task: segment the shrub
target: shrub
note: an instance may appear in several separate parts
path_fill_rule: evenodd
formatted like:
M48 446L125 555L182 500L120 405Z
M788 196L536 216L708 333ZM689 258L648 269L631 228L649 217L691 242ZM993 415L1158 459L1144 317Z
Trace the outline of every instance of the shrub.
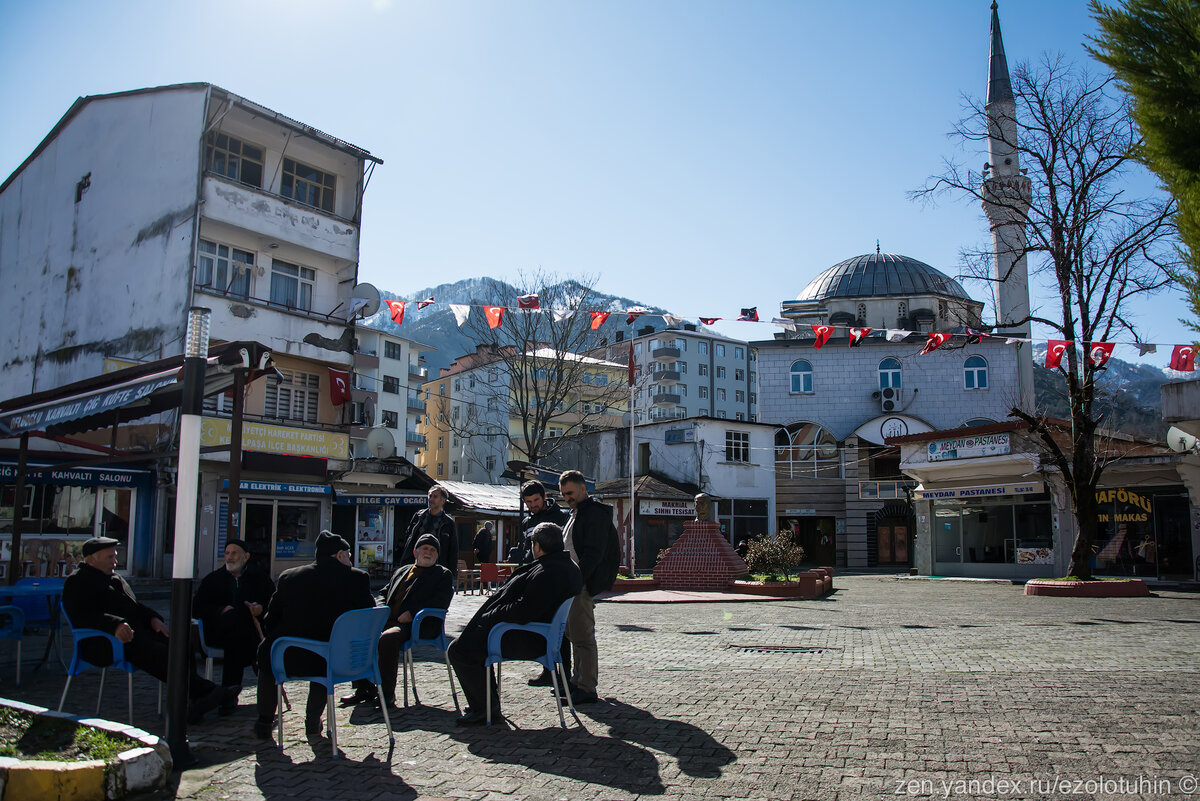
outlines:
M774 539L763 538L750 541L746 558L747 567L754 573L766 574L771 581L781 576L785 581L790 581L790 574L796 572L805 559L804 549L795 543L789 532L781 532Z

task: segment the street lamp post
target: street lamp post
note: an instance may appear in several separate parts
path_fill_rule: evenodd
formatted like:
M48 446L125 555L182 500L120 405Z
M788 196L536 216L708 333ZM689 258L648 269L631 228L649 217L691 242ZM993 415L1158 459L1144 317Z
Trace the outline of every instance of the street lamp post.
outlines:
M190 670L190 629L199 471L200 432L210 325L210 309L191 306L188 315L180 419L179 453L178 457L174 548L172 574L171 619L167 691L168 698L166 719L167 741L176 770L194 763L188 744L186 727Z

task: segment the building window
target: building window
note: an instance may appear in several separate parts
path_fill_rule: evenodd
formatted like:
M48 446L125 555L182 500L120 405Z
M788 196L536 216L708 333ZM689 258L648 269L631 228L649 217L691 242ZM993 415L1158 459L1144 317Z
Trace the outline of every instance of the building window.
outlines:
M861 325L865 325L867 317L867 307L865 303L859 303L857 306L857 322Z
M456 460L451 462L451 474L455 475L459 473L459 462Z
M898 303L897 310L897 323L901 325L905 324L908 313L907 303L903 301Z
M444 475L444 463L439 462L437 465L437 475L440 477Z
M386 358L398 360L402 360L402 349L400 343L389 341L384 341L384 354Z
M455 379L453 383L453 388L454 392L461 392L463 388L461 379Z
M270 301L290 308L311 310L313 285L315 281L315 270L275 259L272 262L271 287Z
M709 398L709 388L705 386L700 386L698 389L698 397L704 399Z
M714 355L718 357L725 357L725 345L717 342L714 346Z
M687 386L684 384L676 384L675 388L678 394L682 397L687 397Z
M986 360L982 356L974 355L966 359L964 366L964 378L966 390L983 389L988 389L988 372Z
M225 134L211 132L207 135L206 156L206 168L210 171L235 181L257 188L262 188L263 168L263 149Z
M744 359L745 355L745 351L743 347L738 346L734 348L734 354L735 358L739 360Z
M284 197L312 207L333 213L334 207L335 176L288 158L284 158L280 194Z
M748 463L750 460L750 455L749 436L748 432L732 431L726 431L726 461L733 462Z
M399 394L399 377L384 375L382 391L390 394Z
M196 282L198 286L210 287L220 292L247 297L250 291L250 279L255 257L254 253L229 246L201 239L199 243Z
M382 425L387 428L394 429L398 428L398 413L394 411L385 410L381 412Z
M444 396L446 393L446 385L444 382L439 385L439 395Z
M716 388L716 399L719 401L725 401L727 397L726 390L723 388Z
M735 390L735 401L740 403L745 402L745 392L742 390Z
M948 304L944 301L939 301L938 304L939 318L944 321L948 319Z
M740 382L745 380L745 371L742 369L735 369L735 380Z
M902 386L901 379L901 364L899 360L895 358L890 357L881 361L879 365L879 383L880 389L893 388L899 388Z
M756 403L756 393L754 392L750 392L749 397L749 401L752 405Z
M727 415L725 409L719 409L716 414L717 418L722 419L726 419Z
M708 416L709 412L708 407L700 407L698 410L698 415L703 416Z
M815 423L798 422L778 431L775 441L776 447L775 453L777 474L782 477L801 477L834 478L840 477L840 462L837 441L828 430Z
M721 379L726 378L726 368L722 366L716 366L716 378Z
M697 343L698 351L698 355L707 355L709 352L709 346L708 342L701 341Z
M298 420L306 422L317 422L318 414L320 380L317 374L281 369L282 379L277 382L267 380L264 395L264 416L269 418Z
M490 472L494 471L497 463L497 459L495 455L488 455L486 458L486 470Z
M642 351L642 343L635 343L634 347L634 351L635 355L640 355Z
M735 415L735 419L739 421L744 421L745 417L744 413L740 412L736 412Z
M793 394L809 394L814 392L813 373L813 369L809 361L803 360L797 360L792 364L790 373L791 379L791 387L790 392Z
M699 364L698 367L698 375L703 376L709 376L709 366L706 364Z
M445 439L444 436L438 436L438 444L437 446L439 450L444 449L444 443Z

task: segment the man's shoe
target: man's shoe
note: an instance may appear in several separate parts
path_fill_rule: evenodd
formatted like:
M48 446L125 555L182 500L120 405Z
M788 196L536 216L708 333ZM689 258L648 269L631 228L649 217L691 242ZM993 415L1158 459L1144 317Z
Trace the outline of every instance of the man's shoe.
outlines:
M311 738L318 737L322 735L324 731L324 727L320 718L313 720L305 719L305 733L306 737Z
M242 688L238 686L223 687L225 694L220 703L217 714L221 717L227 717L235 712L238 705L240 692Z
M485 725L487 722L487 714L482 712L477 712L467 709L465 714L456 719L456 725L461 726L474 726ZM493 711L492 717L493 721L497 721L501 718L499 709Z
M261 739L270 739L272 736L272 731L275 721L269 720L257 719L253 725L253 733L256 738Z
M187 721L192 724L199 723L206 713L218 707L225 699L227 694L226 689L215 685L208 693L195 699L189 704L187 714Z
M350 695L344 696L339 699L339 706L346 707L367 703L378 700L376 694L372 691L363 691L357 690Z
M598 695L594 692L585 691L570 683L567 688L572 705L581 705L594 704L598 702ZM568 701L567 695L559 695L563 701Z
M528 686L539 687L554 687L552 675L549 671L543 670L542 674L528 680Z

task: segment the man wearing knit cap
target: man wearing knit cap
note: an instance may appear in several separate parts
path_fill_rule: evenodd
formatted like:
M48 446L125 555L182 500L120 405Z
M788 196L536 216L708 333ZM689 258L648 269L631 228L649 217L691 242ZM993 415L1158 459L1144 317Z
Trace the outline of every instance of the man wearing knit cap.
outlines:
M82 548L84 563L64 582L62 605L73 627L97 629L114 636L124 645L125 659L162 682L167 682L169 631L161 616L152 609L138 602L128 583L114 572L118 559L117 551L120 541L105 537L95 537L86 541ZM190 722L197 722L208 711L221 704L236 702L236 693L217 686L196 674L193 665L188 689ZM112 648L109 641L98 637L83 640L79 645L80 655L89 663L102 667L112 664Z
M227 541L224 551L224 565L206 576L199 585L193 609L195 616L202 621L206 642L224 650L221 684L226 687L241 687L244 669L252 665L261 638L261 618L274 591L274 584L268 575L252 563L246 543L238 538ZM233 711L223 707L222 712Z
M343 538L328 531L322 531L315 540L316 556L312 563L287 570L280 575L263 621L265 638L259 649L258 718L254 725L255 736L270 738L277 700L277 688L270 666L270 647L279 637L292 636L328 641L335 621L344 611L375 606L367 573L350 567L350 545ZM309 737L319 735L328 693L320 684L310 684L304 728ZM323 675L326 669L325 660L308 652L290 648L285 657L285 665L290 675Z
M452 598L455 581L454 575L438 562L439 538L432 534L424 534L417 541L413 554L414 562L399 568L394 572L383 594L383 602L390 610L388 622L381 635L378 651L378 661L381 677L381 688L385 703L395 707L395 690L401 645L410 638L412 621L416 613L427 608L447 609ZM354 682L354 693L339 699L343 706L374 702L378 700L374 687L368 679ZM427 619L422 622L422 636L435 637L441 629L442 623L439 619Z

